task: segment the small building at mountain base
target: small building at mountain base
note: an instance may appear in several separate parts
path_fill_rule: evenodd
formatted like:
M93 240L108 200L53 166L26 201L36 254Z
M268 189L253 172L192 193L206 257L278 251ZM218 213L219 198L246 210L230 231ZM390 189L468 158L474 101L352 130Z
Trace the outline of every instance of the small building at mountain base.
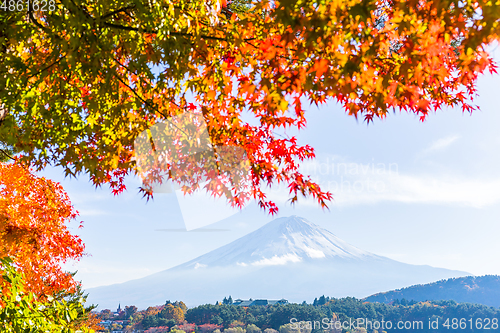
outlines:
M288 301L284 299L276 300L259 299L253 300L252 299L246 300L238 299L233 302L233 305L244 306L257 306L278 305L283 305L288 303Z

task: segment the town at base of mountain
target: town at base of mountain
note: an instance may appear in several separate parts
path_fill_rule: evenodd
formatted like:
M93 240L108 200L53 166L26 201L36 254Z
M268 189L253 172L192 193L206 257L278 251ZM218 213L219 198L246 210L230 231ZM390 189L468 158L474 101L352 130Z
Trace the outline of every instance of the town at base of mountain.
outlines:
M316 298L311 304L305 301L300 304L290 303L285 299L274 300L262 299L234 299L230 296L214 304L206 304L188 309L182 301L168 302L163 305L151 306L144 310L139 310L134 306L126 306L122 309L120 304L115 312L107 309L99 312L102 328L101 332L186 333L336 333L347 332L351 333L416 332L447 332L459 330L461 332L490 332L499 330L500 308L481 304L459 303L453 300L444 300L420 301L401 299L395 299L388 303L371 302L351 297L337 299L323 296Z

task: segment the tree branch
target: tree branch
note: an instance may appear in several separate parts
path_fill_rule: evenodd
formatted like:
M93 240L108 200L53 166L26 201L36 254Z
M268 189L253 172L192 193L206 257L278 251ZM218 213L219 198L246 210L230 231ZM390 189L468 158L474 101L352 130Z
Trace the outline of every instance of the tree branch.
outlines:
M123 30L132 31L140 31L140 29L138 28L121 25L107 22L104 22L105 25L109 27ZM157 33L157 31L151 30L142 30L143 32L150 33Z
M143 30L138 28L127 26L112 23L106 22L104 22L105 25L109 27L123 30L140 32L141 31L148 33L156 34L158 32L155 30ZM201 38L206 39L222 41L229 41L225 38L217 37L214 36L200 35ZM170 35L175 36L191 37L195 37L195 35L187 33L175 32L170 32Z
M157 109L157 108L152 105L136 92L137 91L133 88L123 80L120 76L115 73L112 74L123 84L131 90L134 94L138 98L147 106L148 106L153 109L159 113L167 119L168 117Z
M68 55L66 53L65 55L57 59L56 61L42 69L35 73L29 76L27 79L28 80L37 75L52 67L53 66L58 63Z
M8 158L12 160L15 160L12 156L2 149L0 147L0 152Z
M179 130L183 133L187 135L187 133L182 129L178 127L178 126L168 119L168 116L163 113L156 107L147 101L141 96L129 85L118 75L118 74L114 73L112 74L123 84L127 87L147 106L148 106L163 116L166 121L170 123ZM125 68L127 67L123 65L115 59L113 58L114 61ZM174 104L178 107L180 108L175 102L169 101Z
M40 22L37 21L33 15L33 12L31 7L29 7L28 10L28 14L31 21L38 27L47 33L50 33L50 31L47 27L43 26Z
M78 9L82 11L87 17L87 18L94 19L83 6L78 6L75 2L74 0L70 0L73 5Z
M135 7L137 6L134 5L130 6L124 7L109 13L104 15L99 18L104 20L110 17L119 13L127 11L127 10L137 8Z

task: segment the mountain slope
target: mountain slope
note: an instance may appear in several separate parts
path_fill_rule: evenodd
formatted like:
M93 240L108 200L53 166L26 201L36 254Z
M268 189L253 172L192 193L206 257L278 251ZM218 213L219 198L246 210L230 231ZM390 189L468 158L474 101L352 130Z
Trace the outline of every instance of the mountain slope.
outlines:
M500 276L496 275L487 275L485 276L471 276L447 279L424 285L416 285L401 289L376 294L365 298L366 301L373 302L389 303L396 299L402 299L419 301L434 300L453 300L457 302L461 302L476 303L496 307L500 307Z
M246 266L251 265L263 265L284 264L288 262L310 261L310 259L326 258L331 259L356 259L383 258L359 249L343 241L328 231L297 216L292 216L287 218L279 218L274 220L255 231L229 244L176 267L176 269L183 269L193 267L218 267L232 265Z
M408 265L361 250L343 241L328 231L300 217L293 216L274 220L259 229L224 246L176 267L139 279L113 285L89 289L88 302L99 304L99 308L113 308L119 302L128 305L135 305L140 308L165 303L166 300L182 300L189 306L215 302L229 295L238 298L259 298L278 299L285 298L292 302L310 301L319 295L363 297L382 290L389 290L419 283L427 283L445 278L468 275L468 273L425 266Z

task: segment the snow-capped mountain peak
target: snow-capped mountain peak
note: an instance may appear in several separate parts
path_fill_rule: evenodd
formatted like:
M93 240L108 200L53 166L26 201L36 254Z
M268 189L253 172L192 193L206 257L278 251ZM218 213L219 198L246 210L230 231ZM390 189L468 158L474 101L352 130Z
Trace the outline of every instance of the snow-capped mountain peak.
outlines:
M274 220L253 232L239 239L184 264L138 279L115 285L99 287L89 290L88 302L98 304L105 307L124 301L144 308L157 304L164 304L165 300L182 300L189 306L215 302L229 295L237 295L243 298L257 297L270 299L285 298L293 302L301 302L322 295L337 297L353 296L358 297L365 297L381 291L395 289L410 285L426 283L446 278L468 275L468 273L431 267L406 264L363 251L343 241L328 231L300 217L292 216Z
M343 241L327 230L320 227L303 218L296 216L277 218L255 231L233 242L179 266L176 268L187 268L222 267L234 265L241 266L262 266L281 265L318 259L355 259L372 258L377 256L359 249Z

